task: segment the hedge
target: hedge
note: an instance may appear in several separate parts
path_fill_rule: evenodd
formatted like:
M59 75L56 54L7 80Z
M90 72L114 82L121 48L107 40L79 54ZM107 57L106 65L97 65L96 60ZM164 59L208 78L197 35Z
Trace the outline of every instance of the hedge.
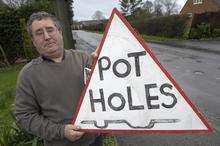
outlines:
M170 37L181 38L185 37L185 34L187 30L188 32L187 25L188 17L184 15L179 15L165 16L149 18L145 18L141 15L140 17L136 16L135 19L130 18L127 18L131 24L140 34L153 35L165 37ZM103 23L101 24L88 26L84 26L83 29L95 31L103 31L104 29L105 24Z
M22 7L16 8L4 7L0 7L0 44L2 47L7 57L7 58L11 64L15 62L18 58L24 58L29 60L33 58L34 54L36 54L33 46L30 41L30 39L26 30L26 23L29 17L33 12L42 11L46 11L50 13L54 14L54 10L52 6L51 0L39 0L37 1L31 2L27 2L27 4L20 6ZM2 60L4 59L1 53L0 54L0 63L5 61Z
M181 38L184 36L184 32L185 32L187 28L187 24L188 18L187 16L179 15L172 15L170 16L164 16L151 18L149 19L137 18L135 21L131 22L136 29L142 34L159 36L166 37L170 37ZM138 19L140 20L137 20Z
M6 8L0 9L0 43L5 52L6 56L10 63L14 62L16 58L21 53L19 53L22 48L22 40L21 31L19 23L19 17L17 14L16 10L14 10L10 8L4 7ZM0 53L0 58L2 61L3 57L2 59L3 56Z

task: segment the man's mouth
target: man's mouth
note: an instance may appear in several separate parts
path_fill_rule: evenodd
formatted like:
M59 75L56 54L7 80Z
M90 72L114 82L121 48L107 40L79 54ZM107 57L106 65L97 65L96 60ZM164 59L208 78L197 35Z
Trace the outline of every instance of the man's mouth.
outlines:
M44 46L48 47L51 47L56 43L50 42L52 43L48 43Z
M50 43L45 44L45 50L46 52L52 54L50 53L55 53L57 50L57 48L53 46L57 45L55 44L57 43L52 42Z

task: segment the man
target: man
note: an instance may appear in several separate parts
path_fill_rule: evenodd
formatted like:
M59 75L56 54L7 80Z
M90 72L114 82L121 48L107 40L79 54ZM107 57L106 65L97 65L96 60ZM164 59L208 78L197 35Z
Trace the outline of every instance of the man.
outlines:
M62 32L60 24L54 16L45 12L39 12L31 15L27 24L29 34L33 43L40 55L40 57L34 59L23 68L20 73L18 78L16 91L15 110L15 117L20 125L29 132L44 139L44 144L47 146L88 146L92 144L97 136L94 134L87 134L77 131L80 129L75 125L70 124L72 116L76 108L79 97L83 87L83 69L90 66L92 61L91 57L84 53L77 51L64 49Z

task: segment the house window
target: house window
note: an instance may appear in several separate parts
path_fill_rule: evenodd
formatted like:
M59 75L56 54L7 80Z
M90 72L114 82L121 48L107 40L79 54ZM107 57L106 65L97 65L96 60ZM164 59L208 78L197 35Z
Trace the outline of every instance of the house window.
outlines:
M190 19L193 15L193 13L187 13Z
M193 0L193 4L202 4L203 2L203 0Z

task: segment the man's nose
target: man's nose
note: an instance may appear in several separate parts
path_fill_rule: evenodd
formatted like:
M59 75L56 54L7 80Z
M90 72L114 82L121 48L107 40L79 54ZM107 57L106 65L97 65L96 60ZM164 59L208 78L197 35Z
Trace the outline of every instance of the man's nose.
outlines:
M52 38L51 37L48 32L44 29L44 36L45 40Z

